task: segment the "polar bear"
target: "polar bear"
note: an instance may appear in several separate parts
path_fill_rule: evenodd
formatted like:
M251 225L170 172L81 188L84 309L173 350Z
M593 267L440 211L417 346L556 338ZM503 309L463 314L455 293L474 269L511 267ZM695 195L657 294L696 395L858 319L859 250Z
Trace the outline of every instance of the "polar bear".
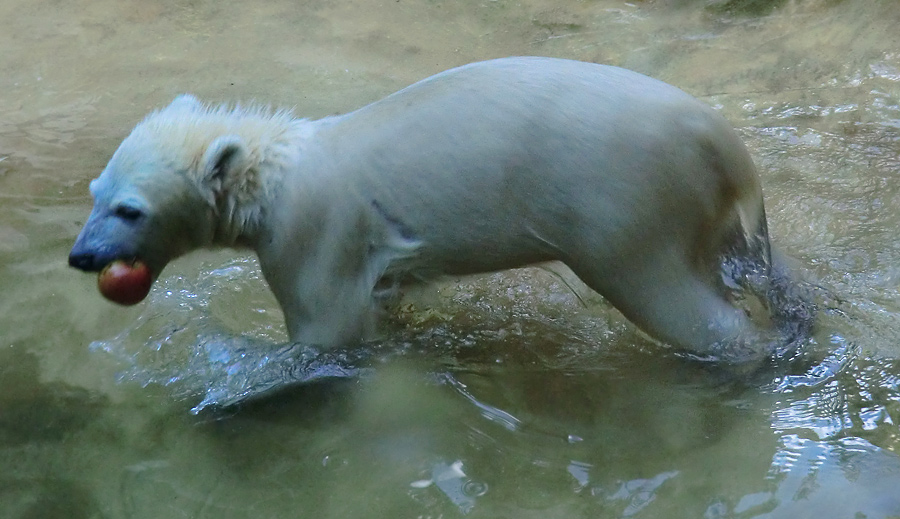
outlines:
M365 339L373 331L376 287L407 281L493 271L549 261L562 261L644 333L698 356L738 362L773 352L764 338L772 329L793 331L789 281L773 269L761 188L749 153L729 124L712 109L675 87L623 68L561 59L517 57L470 64L440 73L351 113L316 120L296 119L289 112L255 108L207 107L188 95L147 116L120 145L102 174L89 185L95 205L69 256L70 266L97 272L118 258L143 262L155 279L171 259L203 246L249 248L257 253L263 274L284 312L290 340L329 347L346 346ZM754 292L772 312L772 322L759 324L734 302L737 291Z

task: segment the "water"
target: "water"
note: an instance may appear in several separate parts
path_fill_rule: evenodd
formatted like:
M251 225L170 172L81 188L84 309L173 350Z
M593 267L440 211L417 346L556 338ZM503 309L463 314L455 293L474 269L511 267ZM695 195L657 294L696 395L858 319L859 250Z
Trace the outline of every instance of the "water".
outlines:
M900 518L900 171L900 14L891 0L676 0L656 2L494 1L350 3L238 2L0 2L0 328L0 518L288 517L699 518ZM101 301L93 279L66 267L66 254L89 210L88 181L99 173L120 140L145 113L186 91L211 101L258 99L313 118L349 110L438 71L474 60L517 54L561 56L620 65L672 82L716 107L739 129L760 168L774 241L820 284L823 309L815 334L794 358L747 377L689 361L648 340L599 299L563 273L534 269L445 282L435 289L414 291L390 317L390 330L382 340L298 371L265 345L286 341L279 309L261 279L254 258L228 253L201 253L171 264L145 304L126 310ZM212 406L241 399L240 386L268 390L269 375L286 374L304 383L232 407Z

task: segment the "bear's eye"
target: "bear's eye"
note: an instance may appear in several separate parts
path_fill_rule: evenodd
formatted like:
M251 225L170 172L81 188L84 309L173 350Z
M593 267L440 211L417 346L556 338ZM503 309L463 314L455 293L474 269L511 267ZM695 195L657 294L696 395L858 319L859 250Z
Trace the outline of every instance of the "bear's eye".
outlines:
M117 205L114 210L114 215L117 217L127 221L136 221L143 217L143 212L139 209L135 207L127 205Z

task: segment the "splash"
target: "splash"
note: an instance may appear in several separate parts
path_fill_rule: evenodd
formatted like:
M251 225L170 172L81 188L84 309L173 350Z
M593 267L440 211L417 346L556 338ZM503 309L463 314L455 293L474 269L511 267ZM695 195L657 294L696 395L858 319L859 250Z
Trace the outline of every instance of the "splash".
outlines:
M146 387L152 384L170 387L174 396L182 400L200 400L190 411L196 414L208 408L222 408L237 405L297 385L332 378L356 377L365 372L364 363L378 348L361 347L345 350L323 350L312 345L293 343L278 343L274 338L272 317L268 315L273 305L268 299L254 259L245 258L230 261L220 268L208 270L193 282L177 276L163 280L152 292L145 312L127 328L111 339L92 343L91 350L104 352L116 358L123 367L118 376L119 382L134 382ZM232 321L228 310L233 307L249 310L248 335L235 335L222 331L222 321ZM209 300L216 300L225 304L210 305Z

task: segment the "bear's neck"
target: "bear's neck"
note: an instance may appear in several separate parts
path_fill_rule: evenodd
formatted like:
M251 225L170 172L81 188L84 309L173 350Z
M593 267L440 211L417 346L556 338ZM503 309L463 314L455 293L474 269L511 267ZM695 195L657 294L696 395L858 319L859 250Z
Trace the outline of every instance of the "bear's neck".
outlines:
M215 226L213 230L212 246L235 248L256 248L257 243L260 232L260 225L262 209L257 202L244 203L228 201L219 206Z
M296 118L275 131L266 139L246 140L253 143L250 154L252 161L241 181L229 186L215 202L216 215L212 239L213 246L258 249L266 220L269 206L276 200L285 188L284 183L290 172L299 166L300 160L310 138L315 131L315 121Z

